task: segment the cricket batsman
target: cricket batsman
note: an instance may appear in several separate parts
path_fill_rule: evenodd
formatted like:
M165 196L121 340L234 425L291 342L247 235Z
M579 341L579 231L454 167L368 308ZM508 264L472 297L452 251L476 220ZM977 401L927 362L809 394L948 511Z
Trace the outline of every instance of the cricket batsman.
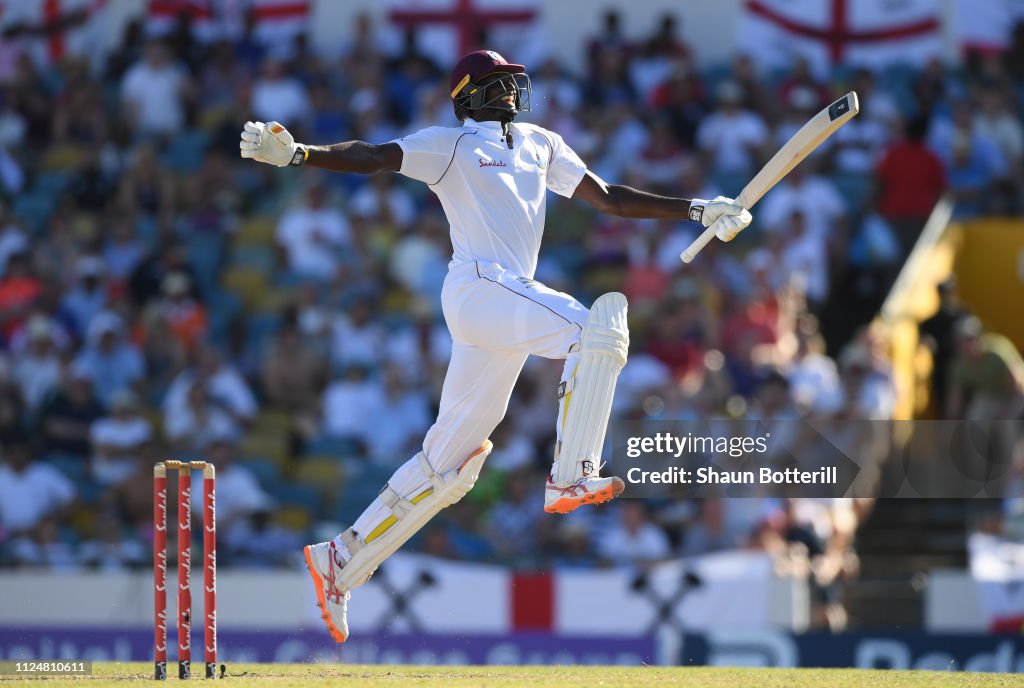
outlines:
M689 219L715 228L718 239L729 242L752 221L750 213L727 197L708 200L665 197L605 182L592 172L558 134L514 119L530 108L531 85L524 66L510 63L494 51L480 50L464 55L451 72L449 88L459 127L431 127L380 145L355 140L324 146L299 144L281 123L246 122L240 138L240 156L280 167L308 165L340 173L397 172L425 183L438 196L450 223L453 255L442 291L442 310L453 339L452 357L443 386L438 417L426 434L421 451L402 465L352 526L330 541L305 547L305 557L327 629L338 644L348 639L347 606L351 591L368 580L377 567L441 510L463 498L474 485L492 446L488 437L504 417L513 388L529 354L566 361L558 389L557 437L552 468L545 487L545 511L564 515L585 504L600 504L616 498L625 488L621 478L601 475L601 456L615 385L628 352L627 301L621 293L602 294L589 310L571 296L533 280L544 227L547 190L584 202L605 213L628 218Z

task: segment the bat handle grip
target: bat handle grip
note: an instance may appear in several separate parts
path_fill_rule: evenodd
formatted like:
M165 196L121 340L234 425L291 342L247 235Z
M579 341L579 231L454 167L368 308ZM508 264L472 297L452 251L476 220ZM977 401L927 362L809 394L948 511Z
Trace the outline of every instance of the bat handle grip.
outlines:
M693 241L680 255L681 260L685 263L690 263L696 256L716 235L715 230L710 227L704 230L702 234Z

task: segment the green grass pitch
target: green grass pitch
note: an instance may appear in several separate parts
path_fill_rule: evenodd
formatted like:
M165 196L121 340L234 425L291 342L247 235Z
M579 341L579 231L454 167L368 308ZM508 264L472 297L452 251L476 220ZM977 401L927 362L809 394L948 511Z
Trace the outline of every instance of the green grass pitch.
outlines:
M298 665L274 664L228 665L225 680L229 687L258 686L280 688L299 688L322 686L357 686L361 688L451 687L582 688L609 687L664 688L670 686L690 688L872 688L918 688L1022 686L1020 675L950 672L850 670L846 669L749 669L686 667L599 667L595 666L551 667L458 666L446 667L380 666L320 664ZM83 677L26 677L0 676L0 685L25 685L96 687L138 685L141 680L153 684L151 663L95 663L93 676ZM167 686L171 687L178 681L176 664L169 662ZM199 676L194 676L192 681L205 681ZM202 663L192 669L202 671Z

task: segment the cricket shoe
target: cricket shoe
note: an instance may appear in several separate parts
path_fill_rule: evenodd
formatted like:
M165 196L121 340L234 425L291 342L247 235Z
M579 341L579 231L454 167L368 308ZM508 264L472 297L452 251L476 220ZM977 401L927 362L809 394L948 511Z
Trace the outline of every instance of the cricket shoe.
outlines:
M620 478L612 476L607 477L587 476L574 483L564 487L556 485L549 476L546 486L544 511L550 513L567 514L584 505L595 505L607 502L621 494L624 489L624 483Z
M333 541L305 546L304 554L308 570L312 578L317 598L317 605L321 611L321 616L325 623L332 638L338 643L346 642L349 631L347 621L347 608L350 597L350 592L339 587L338 578L345 563Z

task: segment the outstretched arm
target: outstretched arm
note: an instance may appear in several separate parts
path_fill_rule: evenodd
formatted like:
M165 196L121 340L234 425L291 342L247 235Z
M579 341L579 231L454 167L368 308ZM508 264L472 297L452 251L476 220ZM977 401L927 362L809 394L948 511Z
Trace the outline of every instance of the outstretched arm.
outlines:
M331 171L343 173L373 174L380 172L397 172L401 167L403 156L402 148L396 143L387 143L379 145L371 144L361 141L349 141L326 146L307 146L307 155L306 164Z
M372 174L380 172L399 171L404 156L401 147L393 143L375 145L360 141L349 141L326 146L310 146L296 142L288 130L278 123L246 122L241 134L240 149L241 156L277 166L297 166L305 164L340 173Z
M572 199L580 200L605 213L621 217L641 219L688 219L709 228L717 222L716 233L722 241L729 241L752 221L750 213L731 199L720 196L713 200L675 198L656 195L622 185L610 185L588 170L573 193Z
M603 213L620 217L642 219L687 219L691 206L690 199L667 197L653 194L622 185L610 185L588 170L574 192L572 198L586 203Z

